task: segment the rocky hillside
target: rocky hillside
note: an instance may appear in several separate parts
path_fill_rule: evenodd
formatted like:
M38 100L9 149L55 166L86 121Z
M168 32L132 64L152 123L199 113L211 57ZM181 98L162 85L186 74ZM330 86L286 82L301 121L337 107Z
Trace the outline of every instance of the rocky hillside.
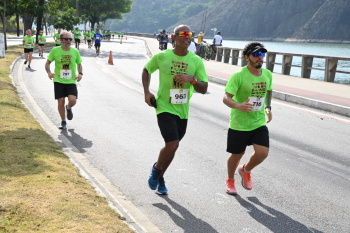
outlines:
M192 30L197 32L202 31L209 35L213 35L212 28L217 28L226 39L254 40L275 40L280 41L287 40L324 41L345 42L350 43L350 0L227 0L207 1L186 1L176 0L178 1L165 0L151 1L147 0L148 6L142 5L145 1L139 0L134 0L135 8L143 9L143 12L139 11L137 15L138 19L129 16L133 15L134 7L130 15L125 17L125 21L132 21L134 25L128 26L127 31L135 31L148 33L152 33L162 28L166 28L170 31L176 25L180 23L188 24ZM156 11L152 11L150 3L155 4L158 8ZM123 29L126 29L123 24L119 22L116 26ZM160 1L164 9L159 8Z

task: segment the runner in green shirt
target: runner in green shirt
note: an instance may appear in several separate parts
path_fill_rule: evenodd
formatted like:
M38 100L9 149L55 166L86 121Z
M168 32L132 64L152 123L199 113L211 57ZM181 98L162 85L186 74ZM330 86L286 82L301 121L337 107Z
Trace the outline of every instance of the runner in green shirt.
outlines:
M39 55L42 59L43 58L44 46L46 41L46 37L44 35L43 37L43 32L44 31L40 30L38 38L38 43Z
M75 48L79 50L80 41L81 33L81 32L77 26L75 29L75 30L72 31L74 35L75 44Z
M77 100L78 92L76 85L76 82L81 80L83 75L82 66L82 59L78 50L71 47L71 43L73 39L71 32L63 31L60 36L60 39L62 43L62 46L53 48L48 56L47 63L46 61L45 68L48 76L54 83L55 98L58 102L58 109L61 119L61 129L66 129L66 124L67 126L65 115L67 109L67 119L72 120L73 116L72 107L75 106ZM51 72L50 67L51 62L55 62L55 68L54 73ZM69 104L65 105L65 98L68 97L68 103Z
M61 44L60 37L61 29L58 29L58 32L53 35L55 36L53 36L56 44L56 48L58 46L61 46L62 42Z
M156 109L158 125L165 142L165 146L160 151L157 162L152 167L152 171L148 181L149 187L153 190L157 190L157 194L167 194L167 189L164 182L164 174L174 157L180 141L185 134L187 126L187 122L189 111L189 102L194 90L199 93L203 94L207 93L208 81L204 65L200 57L188 51L192 34L189 26L185 25L179 25L174 30L176 37L176 47L172 50L166 50L153 56L150 61L146 64L142 74L142 81L144 89L145 101L149 106L154 106ZM159 69L159 87L155 104L154 94L149 91L150 75Z
M25 60L24 64L27 64L28 61L28 68L31 69L30 64L31 64L33 49L35 46L35 39L32 35L32 33L31 29L27 29L26 34L28 34L24 37L22 42L24 46Z
M261 163L268 155L269 151L269 133L266 124L272 120L271 106L272 88L272 75L270 71L262 67L265 54L267 51L261 43L253 42L246 45L243 51L244 57L249 64L245 67L241 68L238 72L234 73L227 84L225 89L224 102L227 106L231 108L230 125L228 132L227 147L227 152L231 153L227 162L228 172L228 176L226 180L226 193L236 196L237 192L235 185L234 174L239 164L241 159L245 153L246 146L253 145L254 151L247 163L239 167L239 173L242 178L242 184L245 189L251 190L253 187L251 176L251 170ZM265 113L267 116L267 122L265 118Z

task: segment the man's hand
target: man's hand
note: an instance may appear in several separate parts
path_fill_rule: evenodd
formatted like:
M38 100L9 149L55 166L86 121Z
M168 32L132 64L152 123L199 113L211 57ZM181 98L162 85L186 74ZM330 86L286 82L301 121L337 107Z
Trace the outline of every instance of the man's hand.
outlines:
M265 112L267 116L267 118L268 118L266 122L269 123L272 119L272 113L270 109L269 108L265 108Z
M176 83L178 83L182 85L183 84L187 82L192 82L193 80L193 76L185 74L178 74L174 76Z
M50 72L48 75L48 76L50 79L51 80L54 78L55 74Z
M154 94L150 93L152 92L149 92L145 93L145 101L149 106L154 107L151 103L150 100L152 97L155 98Z
M76 77L77 82L80 82L82 78L82 75L80 74L79 73Z
M239 104L237 109L239 109L241 111L249 113L250 112L253 110L253 104L250 104L249 101L249 97L246 101L240 104Z

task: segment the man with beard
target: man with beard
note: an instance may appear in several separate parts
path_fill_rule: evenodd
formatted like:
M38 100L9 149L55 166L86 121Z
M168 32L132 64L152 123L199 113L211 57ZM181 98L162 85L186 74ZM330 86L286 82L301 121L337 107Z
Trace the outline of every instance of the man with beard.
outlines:
M191 41L192 34L188 25L179 25L174 30L176 45L174 49L169 49L154 55L148 63L144 67L142 75L142 81L144 89L145 101L150 107L154 106L156 110L158 125L166 145L160 151L157 162L151 167L151 174L148 180L148 186L158 194L164 195L168 193L164 179L164 174L172 161L174 157L180 142L186 132L189 109L189 102L194 90L199 93L203 94L207 93L208 81L204 65L200 57L188 51ZM155 105L154 94L149 91L150 75L159 69L159 86Z
M238 171L242 179L242 186L249 191L253 188L251 176L251 170L261 163L268 155L269 151L269 133L266 124L272 120L271 106L272 88L272 74L269 70L262 68L264 56L267 51L261 43L253 42L246 45L242 53L248 64L232 75L226 86L223 101L227 106L231 108L230 123L227 140L227 152L231 153L227 162L228 172L228 176L226 180L226 193L233 195L237 194L235 183L234 174L246 150L246 146L253 145L254 151L249 160L246 164L240 166ZM265 113L267 116L267 120L265 123Z

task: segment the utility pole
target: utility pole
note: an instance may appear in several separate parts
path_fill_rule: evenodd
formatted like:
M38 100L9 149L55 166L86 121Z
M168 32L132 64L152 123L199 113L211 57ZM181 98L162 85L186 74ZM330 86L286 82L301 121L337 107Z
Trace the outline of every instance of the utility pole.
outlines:
M79 6L79 0L76 0L76 17L79 17L78 4Z

